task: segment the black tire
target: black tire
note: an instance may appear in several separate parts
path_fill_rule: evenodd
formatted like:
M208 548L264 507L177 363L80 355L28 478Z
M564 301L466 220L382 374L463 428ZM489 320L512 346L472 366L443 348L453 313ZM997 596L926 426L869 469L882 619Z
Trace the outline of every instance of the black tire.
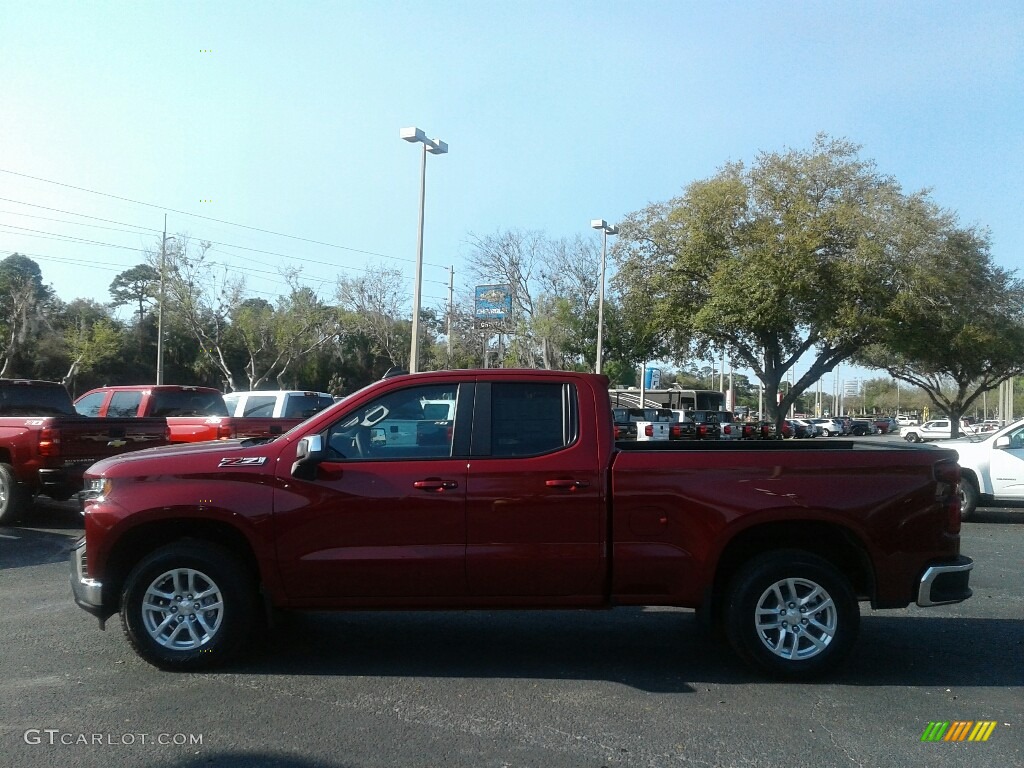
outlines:
M960 510L961 520L967 520L972 517L976 510L979 497L979 491L976 483L971 477L962 476L959 486Z
M257 580L235 554L219 546L195 540L183 540L163 547L151 553L133 568L124 585L121 602L121 616L124 632L137 653L148 662L162 669L174 671L188 671L222 665L235 656L252 631L257 614ZM147 601L149 589L154 588L167 597L155 597Z
M911 432L906 435L905 439L910 442L913 443L921 442L921 439L918 433L914 432Z
M826 560L803 550L781 550L756 557L744 565L732 579L726 599L725 615L727 636L736 653L751 666L772 676L793 680L800 680L825 673L843 661L853 647L859 628L859 606L847 578Z
M0 525L12 525L21 517L29 505L31 497L26 488L17 481L12 465L0 462Z

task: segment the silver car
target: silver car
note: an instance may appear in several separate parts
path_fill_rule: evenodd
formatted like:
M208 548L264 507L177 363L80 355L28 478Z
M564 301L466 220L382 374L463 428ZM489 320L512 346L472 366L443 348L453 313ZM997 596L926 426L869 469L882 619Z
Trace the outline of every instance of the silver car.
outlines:
M809 420L814 424L820 426L822 435L826 437L835 436L842 436L844 432L842 423L834 419L828 418L815 418Z

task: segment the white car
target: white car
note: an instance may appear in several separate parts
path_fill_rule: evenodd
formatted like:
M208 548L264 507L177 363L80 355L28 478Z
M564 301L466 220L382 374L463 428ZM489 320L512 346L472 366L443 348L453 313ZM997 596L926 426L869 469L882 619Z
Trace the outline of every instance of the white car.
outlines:
M1024 419L994 432L961 440L950 441L943 446L956 449L962 473L960 487L961 517L965 519L971 515L979 502L1019 501L1024 500Z
M823 436L827 437L834 436L842 436L844 432L842 423L830 418L814 418L809 421L821 427Z
M949 419L939 419L928 421L918 426L908 426L900 429L900 436L909 442L919 442L935 440L947 440L951 438L951 424ZM963 419L960 424L959 433L965 436L973 435L977 431Z

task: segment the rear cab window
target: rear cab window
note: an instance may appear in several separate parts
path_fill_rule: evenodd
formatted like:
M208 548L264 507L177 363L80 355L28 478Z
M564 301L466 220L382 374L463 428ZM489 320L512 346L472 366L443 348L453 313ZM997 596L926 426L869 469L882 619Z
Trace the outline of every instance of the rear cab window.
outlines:
M499 457L535 456L560 450L574 444L579 438L578 398L575 386L566 383L544 382L498 382L478 384L476 413L490 415L478 419L474 425L473 455Z

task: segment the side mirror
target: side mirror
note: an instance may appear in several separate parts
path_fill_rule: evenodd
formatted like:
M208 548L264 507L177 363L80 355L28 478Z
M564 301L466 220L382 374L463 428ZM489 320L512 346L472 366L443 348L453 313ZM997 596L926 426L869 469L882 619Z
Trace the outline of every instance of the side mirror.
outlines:
M296 459L292 466L291 472L293 477L305 480L314 480L316 476L316 466L326 458L322 435L316 434L302 438L297 445Z
M993 447L997 449L1002 448L1009 448L1011 444L1011 440L1009 436L1004 435L996 439Z

